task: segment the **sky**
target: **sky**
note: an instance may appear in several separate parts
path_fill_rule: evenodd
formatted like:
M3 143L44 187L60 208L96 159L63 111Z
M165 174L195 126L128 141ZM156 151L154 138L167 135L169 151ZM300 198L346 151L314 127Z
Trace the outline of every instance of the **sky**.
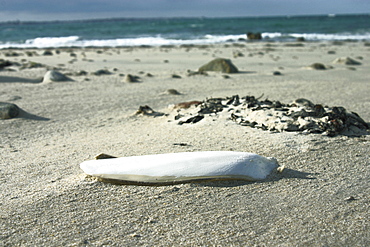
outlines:
M255 16L315 15L328 14L347 14L370 13L370 0L0 0L0 21L37 21L60 20L96 19L103 18L130 18L135 17L139 18L156 17L233 17L238 16L242 17Z

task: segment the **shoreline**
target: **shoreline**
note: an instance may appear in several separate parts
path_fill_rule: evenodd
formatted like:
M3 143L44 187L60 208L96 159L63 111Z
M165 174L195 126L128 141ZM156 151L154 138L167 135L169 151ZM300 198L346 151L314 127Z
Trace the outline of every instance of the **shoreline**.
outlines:
M14 103L29 114L10 119L0 120L1 184L2 219L0 241L4 246L65 245L111 245L166 245L305 246L340 245L369 246L369 170L370 135L351 137L343 135L329 137L318 134L305 135L298 132L271 132L238 125L226 119L219 118L188 125L179 125L171 118L176 111L168 105L214 97L254 95L289 103L299 98L305 98L317 104L340 106L355 112L369 124L370 120L369 82L370 76L370 49L365 42L346 42L342 44L301 42L304 46L286 46L282 43L270 43L249 42L241 47L219 45L191 48L170 47L89 49L62 50L49 56L40 55L44 48L35 50L39 55L11 57L4 56L5 50L0 50L0 58L18 63L7 70L0 70L0 101ZM99 152L121 157L162 153L212 151L243 151L276 158L286 168L283 173L271 175L268 179L258 182L244 182L238 181L182 184L158 187L114 185L89 179L78 166L81 162L92 159ZM189 75L188 70L194 71L217 56L230 59L242 73L226 74L212 71L206 75ZM32 80L43 77L48 67L55 68L75 81L36 83ZM156 117L135 114L139 107L147 104L155 111L170 114ZM350 57L362 63L358 65L332 64L337 57ZM316 62L333 67L323 70L307 69ZM47 67L18 69L29 62L39 63ZM127 74L138 76L141 82L129 83L124 80ZM176 95L163 93L173 88L182 94ZM93 74L100 70L108 70L111 74ZM79 71L86 71L85 75L74 75ZM282 75L273 75L278 70Z

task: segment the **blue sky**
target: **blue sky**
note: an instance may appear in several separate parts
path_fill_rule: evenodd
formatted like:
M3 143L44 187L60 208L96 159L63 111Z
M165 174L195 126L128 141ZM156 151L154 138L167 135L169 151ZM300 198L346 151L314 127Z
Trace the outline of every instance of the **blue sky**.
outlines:
M133 17L197 17L201 16L210 17L256 16L297 15L328 14L339 14L370 13L370 0L0 0L0 21L8 21L19 20L23 21L30 20L36 21L45 20L70 20L81 19Z

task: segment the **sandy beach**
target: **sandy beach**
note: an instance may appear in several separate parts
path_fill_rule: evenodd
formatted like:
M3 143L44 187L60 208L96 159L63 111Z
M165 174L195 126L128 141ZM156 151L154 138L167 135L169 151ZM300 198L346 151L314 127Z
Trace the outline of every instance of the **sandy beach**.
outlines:
M273 132L239 125L227 118L180 125L172 117L175 110L171 105L194 100L201 101L211 97L254 96L289 103L299 98L305 98L317 104L342 107L357 114L368 123L370 122L370 45L364 42L242 42L236 43L201 46L126 47L118 48L66 48L50 49L52 55L43 55L45 49L0 49L0 58L14 63L0 70L0 102L14 103L23 110L17 118L0 120L0 181L1 195L0 246L366 246L370 246L369 210L370 200L369 135L339 135L332 137L320 134L303 134L299 132ZM281 173L274 173L265 180L256 182L230 181L191 183L163 186L116 185L100 182L84 174L78 165L102 152L116 156L126 156L195 151L234 151L249 152L276 158L286 169ZM188 74L217 57L230 59L240 72L231 74L210 71L206 75ZM70 77L74 81L41 83L44 73L53 68ZM146 105L166 115L156 117L135 114L139 107ZM334 59L347 56L361 63L357 65L333 64ZM318 70L307 68L314 63L322 63L328 69ZM125 82L127 74L138 76L138 82ZM164 93L169 89L176 89L180 95Z

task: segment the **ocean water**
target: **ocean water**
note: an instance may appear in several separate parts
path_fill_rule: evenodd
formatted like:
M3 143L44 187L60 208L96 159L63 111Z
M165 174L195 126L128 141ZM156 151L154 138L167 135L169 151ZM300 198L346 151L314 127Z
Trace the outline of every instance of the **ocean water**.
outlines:
M209 44L238 41L246 38L246 32L260 32L264 40L285 41L292 41L301 36L308 41L326 41L345 40L370 41L370 14L363 15L343 15L264 17L213 18L166 18L144 19L110 19L75 21L35 22L0 22L0 49L9 48L20 48L77 47L104 47L137 46L147 45L152 46L191 44Z

